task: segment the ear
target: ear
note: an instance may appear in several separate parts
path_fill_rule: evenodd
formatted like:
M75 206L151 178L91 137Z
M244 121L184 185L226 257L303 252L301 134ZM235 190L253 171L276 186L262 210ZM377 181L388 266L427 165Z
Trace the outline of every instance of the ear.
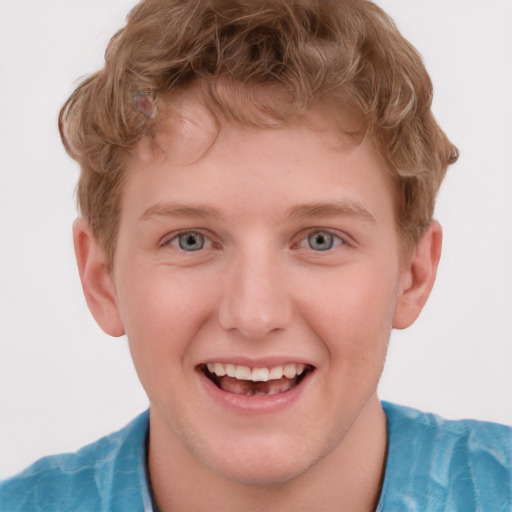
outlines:
M401 272L400 287L393 319L393 328L402 329L409 327L417 319L429 296L434 284L441 254L442 242L442 229L439 223L433 220L428 225L414 250L412 256Z
M89 309L96 321L103 331L112 336L118 337L124 335L124 327L119 313L114 283L111 269L103 249L92 232L89 225L85 219L79 217L73 225L73 237L76 259L83 290Z

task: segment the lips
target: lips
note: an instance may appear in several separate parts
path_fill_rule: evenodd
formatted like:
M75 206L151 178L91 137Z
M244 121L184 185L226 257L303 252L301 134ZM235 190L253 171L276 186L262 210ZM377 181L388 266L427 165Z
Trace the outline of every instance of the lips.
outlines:
M273 395L287 392L297 386L310 371L314 370L311 365L291 363L266 367L254 367L218 362L210 362L201 366L202 371L208 379L223 391L239 395L252 396Z

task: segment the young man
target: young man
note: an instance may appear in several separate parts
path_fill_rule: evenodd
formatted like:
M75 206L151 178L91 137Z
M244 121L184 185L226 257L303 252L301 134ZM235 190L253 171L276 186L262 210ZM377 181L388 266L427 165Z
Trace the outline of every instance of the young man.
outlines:
M75 453L45 458L0 486L0 510L245 511L508 511L511 507L511 431L506 426L470 421L452 422L378 400L377 391L391 330L407 328L417 318L433 286L441 249L442 228L432 218L436 194L448 166L458 154L431 116L431 82L418 55L381 10L366 0L145 0L136 7L107 50L105 68L82 83L61 110L60 129L68 152L82 165L78 193L81 215L73 230L79 270L89 308L99 325L111 336L127 335L133 361L150 401L150 410L124 429Z

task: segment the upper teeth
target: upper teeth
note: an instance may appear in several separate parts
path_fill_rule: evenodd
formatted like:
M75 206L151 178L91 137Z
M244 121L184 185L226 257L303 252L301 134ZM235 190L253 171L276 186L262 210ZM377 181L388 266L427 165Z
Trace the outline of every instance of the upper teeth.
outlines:
M246 366L216 362L214 363L207 363L207 367L209 372L219 377L229 376L237 379L258 382L265 382L269 380L277 380L282 378L283 376L287 378L292 379L304 372L305 368L305 364L296 364L292 363L284 365L279 365L267 368L267 367L250 368Z

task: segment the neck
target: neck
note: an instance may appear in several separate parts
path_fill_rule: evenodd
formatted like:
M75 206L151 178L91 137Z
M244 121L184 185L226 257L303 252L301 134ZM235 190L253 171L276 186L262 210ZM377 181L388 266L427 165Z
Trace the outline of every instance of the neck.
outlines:
M347 432L343 440L304 472L287 481L266 485L249 485L226 478L200 462L184 448L175 444L166 449L166 445L157 441L162 439L159 422L150 422L149 466L153 490L161 512L177 512L185 510L193 510L199 512L210 512L214 502L216 510L227 512L304 512L329 511L374 512L378 503L384 472L386 453L386 416L375 394L368 402Z

